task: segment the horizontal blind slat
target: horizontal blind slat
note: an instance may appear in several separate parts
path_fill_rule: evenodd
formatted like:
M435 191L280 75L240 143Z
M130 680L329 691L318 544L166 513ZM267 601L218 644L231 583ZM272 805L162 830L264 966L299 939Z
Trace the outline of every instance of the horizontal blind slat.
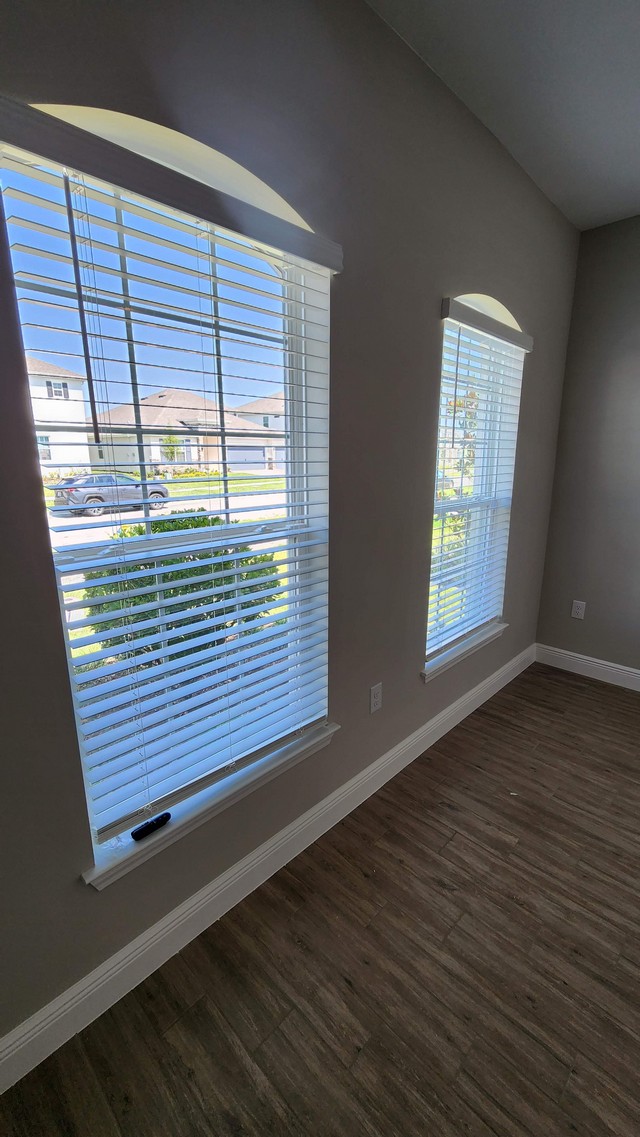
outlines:
M166 790L162 796L153 797L149 805L151 813L157 814L184 800L200 790L212 786L250 764L264 765L275 745L262 743L257 749L232 760L228 759L213 767L210 760L203 761L199 772L193 770L191 780L185 784L178 784L178 788ZM123 817L121 811L115 813L116 820L109 820L107 815L101 813L96 830L96 836L99 843L107 840L138 821L140 811L146 804L144 799L139 795L127 801L131 812ZM326 716L313 707L305 709L304 714L298 714L299 726L292 726L289 735L282 735L285 744L300 740L304 742L305 736L312 737L314 728L326 723ZM287 720L286 727L290 726L293 720Z
M246 686L238 681L230 694L221 695L209 705L203 692L181 701L184 710L179 718L159 712L145 714L138 730L113 729L94 746L87 746L89 776L93 784L107 778L118 778L119 773L130 770L131 748L139 738L148 777L150 768L149 763L157 757L159 761L174 768L178 759L189 755L193 739L199 737L204 730L209 733L217 729L221 737L230 737L239 708L245 710L262 709L265 705L272 706L284 690L287 697L306 692L310 684L319 689L327 667L326 657L315 657L312 661L303 660L294 668L282 669L277 676L264 675L265 683L254 686L249 696Z

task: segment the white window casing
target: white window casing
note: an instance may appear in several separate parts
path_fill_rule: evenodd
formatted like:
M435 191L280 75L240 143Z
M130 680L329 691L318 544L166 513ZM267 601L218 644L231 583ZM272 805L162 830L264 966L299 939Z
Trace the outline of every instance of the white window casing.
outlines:
M444 323L431 565L428 605L426 673L448 664L457 654L467 654L468 643L481 645L501 630L522 376L525 354L533 345L528 336L458 302L450 299L443 304Z
M220 225L123 189L8 143L0 147L2 192L26 352L80 379L85 413L44 421L43 400L33 402L38 445L49 447L48 474L56 467L56 438L65 440L59 491L46 484L50 532L91 825L96 843L105 842L327 723L329 290L331 269ZM234 413L246 402L284 392L285 416L277 429L260 426ZM227 454L233 447L284 458L279 468L231 469ZM69 489L69 448L91 458L84 474L115 473L114 490L94 478Z

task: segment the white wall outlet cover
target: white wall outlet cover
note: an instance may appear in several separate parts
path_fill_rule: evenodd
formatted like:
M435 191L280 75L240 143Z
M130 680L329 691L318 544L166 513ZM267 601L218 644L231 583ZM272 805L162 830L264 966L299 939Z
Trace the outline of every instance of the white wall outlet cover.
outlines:
M378 683L370 688L370 713L373 713L381 709L382 705L382 683Z

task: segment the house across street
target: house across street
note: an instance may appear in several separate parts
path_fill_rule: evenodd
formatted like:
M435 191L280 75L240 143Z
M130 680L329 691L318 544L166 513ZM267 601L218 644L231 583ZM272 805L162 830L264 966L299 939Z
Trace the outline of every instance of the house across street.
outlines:
M131 403L121 403L102 413L98 402L99 442L94 437L86 378L76 372L28 355L28 377L41 467L45 483L52 542L54 549L107 540L123 525L144 521L150 512L141 505L121 507L121 502L142 497L141 491L107 490L98 483L110 480L161 482L165 498L153 497L153 519L189 508L223 514L225 509L223 474L224 469L232 486L230 520L246 521L259 516L278 517L285 507L284 483L286 452L284 392L220 410L215 400L183 388L165 388L139 399L136 411ZM71 508L65 509L65 495L51 488L76 474L85 496L67 497Z
M185 466L222 470L224 457L228 470L241 472L284 471L286 442L284 392L220 411L215 400L183 388L165 388L140 399L137 417L132 403L124 403L96 415L100 431L99 443L94 440L89 408L88 386L85 376L27 354L30 393L36 428L40 461L44 474L63 476L103 468L139 469L141 463L166 471L167 476Z

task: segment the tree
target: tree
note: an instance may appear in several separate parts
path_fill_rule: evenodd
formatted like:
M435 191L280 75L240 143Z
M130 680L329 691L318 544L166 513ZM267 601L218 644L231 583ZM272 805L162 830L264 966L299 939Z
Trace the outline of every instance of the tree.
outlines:
M178 437L170 434L164 437L160 440L161 452L165 460L169 462L174 462L178 460L181 455L181 445Z
M475 465L478 420L479 398L478 393L469 387L463 396L449 402L448 413L456 417L457 430L460 440L457 447L461 450L461 455L457 461L456 466L463 476L468 477L472 475Z
M137 666L144 665L144 655L158 650L159 636L146 646L142 641L153 636L154 628L161 627L161 640L169 641L173 659L188 653L173 650L179 644L194 637L194 624L203 623L202 634L206 631L215 636L210 642L218 644L249 631L254 621L269 614L277 603L277 592L280 582L273 553L255 554L248 545L231 545L215 551L205 545L195 551L168 556L153 553L153 546L141 560L113 567L110 584L90 584L105 575L102 569L85 573L87 610L90 619L95 618L93 632L103 637L105 632L113 630L113 636L102 638L100 648L119 651L129 642ZM221 517L211 517L202 509L192 514L150 521L152 534L213 527L223 524ZM115 539L145 536L147 529L144 523L123 526L113 535ZM209 622L226 616L213 628ZM153 607L161 601L170 607ZM113 619L102 619L110 612L114 613ZM264 594L257 604L256 593ZM171 564L177 567L166 571Z

